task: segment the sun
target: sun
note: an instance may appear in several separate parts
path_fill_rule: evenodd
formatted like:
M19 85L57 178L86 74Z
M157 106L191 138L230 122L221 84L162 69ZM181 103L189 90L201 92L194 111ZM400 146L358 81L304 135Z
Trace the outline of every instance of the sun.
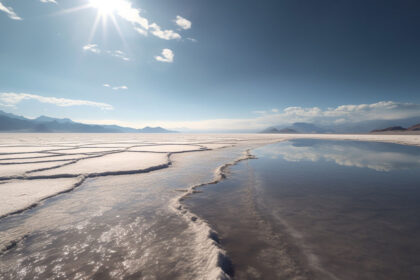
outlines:
M106 16L111 15L120 8L121 4L121 0L89 0L91 6L97 9L99 14L102 16Z

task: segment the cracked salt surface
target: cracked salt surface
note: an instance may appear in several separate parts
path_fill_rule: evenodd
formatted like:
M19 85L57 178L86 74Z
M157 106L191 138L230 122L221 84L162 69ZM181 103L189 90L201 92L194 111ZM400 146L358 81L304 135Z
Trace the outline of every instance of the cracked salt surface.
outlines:
M5 134L0 137L1 149L9 154L0 155L0 163L21 162L44 160L58 160L53 162L0 165L0 197L9 204L2 210L3 215L23 210L41 201L38 205L19 214L3 217L0 222L0 279L44 279L48 278L87 279L123 279L127 278L148 279L229 279L229 262L224 251L217 242L217 235L207 223L183 207L182 200L195 192L195 187L225 178L229 163L235 164L237 159L250 157L244 151L264 144L291 139L297 137L351 139L373 141L385 141L416 145L420 143L419 137L412 137L365 135L352 136L344 135L194 135L174 134L170 135L106 134L102 135L64 134ZM57 161L71 158L76 160L70 161ZM68 190L74 190L68 193L56 195ZM62 154L56 157L48 157L53 154ZM44 169L43 171L31 172L35 169Z

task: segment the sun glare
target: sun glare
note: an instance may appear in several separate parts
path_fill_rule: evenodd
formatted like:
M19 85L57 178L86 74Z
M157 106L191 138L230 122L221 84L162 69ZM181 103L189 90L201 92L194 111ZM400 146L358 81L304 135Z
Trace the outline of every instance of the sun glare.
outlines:
M121 1L119 0L90 0L90 2L91 6L97 9L100 15L105 16L110 15L118 9L121 4Z

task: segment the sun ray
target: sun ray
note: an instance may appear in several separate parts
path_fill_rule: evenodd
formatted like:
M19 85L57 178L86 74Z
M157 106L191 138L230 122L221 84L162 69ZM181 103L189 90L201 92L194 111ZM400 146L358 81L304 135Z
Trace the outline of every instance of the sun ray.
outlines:
M91 32L89 36L89 41L87 42L92 43L93 38L96 32L97 27L101 18L100 14L98 13L95 19L95 21L92 27L92 28Z
M93 6L90 4L86 4L84 5L78 6L73 8L65 9L61 11L51 14L53 16L65 14L76 12L81 10L90 8Z
M121 30L115 17L112 13L110 16L111 20L113 23L113 24L117 31L125 47L127 47L127 45L124 37Z
M124 2L120 0L87 0L87 4L82 5L71 8L65 9L61 11L51 14L51 16L55 16L72 13L91 8L97 9L97 14L89 36L88 42L91 43L98 29L99 22L101 22L102 28L105 34L107 28L108 18L110 19L118 33L125 46L127 46L126 42L115 15L116 15Z

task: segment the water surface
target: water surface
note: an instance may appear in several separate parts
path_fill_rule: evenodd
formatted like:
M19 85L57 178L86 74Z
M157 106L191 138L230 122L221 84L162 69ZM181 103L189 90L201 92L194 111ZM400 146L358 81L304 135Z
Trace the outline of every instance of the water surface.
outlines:
M219 232L222 244L232 259L235 278L242 279L420 279L420 148L383 143L313 140L306 139L268 145L253 151L258 159L240 163L232 168L230 178L216 185L204 187L203 192L192 197L186 202L192 210L207 220Z

